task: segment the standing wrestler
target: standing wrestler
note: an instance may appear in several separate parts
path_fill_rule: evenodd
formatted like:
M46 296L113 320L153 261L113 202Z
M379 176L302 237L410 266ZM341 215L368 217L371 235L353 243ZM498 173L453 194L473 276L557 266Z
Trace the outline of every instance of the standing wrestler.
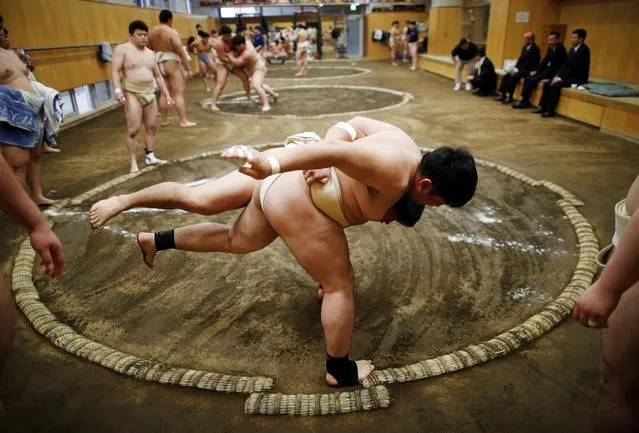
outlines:
M213 48L213 44L208 33L201 31L199 33L200 38L190 43L189 48L195 51L197 55L200 67L200 76L205 86L205 90L210 93L210 90L207 79L208 72L215 74L217 73L217 66L211 57L210 53Z
M130 23L129 28L129 42L119 45L115 48L113 57L112 80L118 101L124 105L127 122L127 144L130 161L130 171L135 173L139 170L136 158L137 137L142 123L144 121L145 133L145 161L146 165L162 164L167 162L156 157L154 150L154 139L157 116L157 106L154 90L154 79L160 88L169 108L173 103L172 99L156 62L154 53L146 47L148 35L148 26L143 22L138 20ZM124 74L122 80L120 74Z
M401 36L399 28L399 21L394 21L390 30L389 45L390 47L392 64L394 67L398 65L397 61L398 49L400 46L400 40Z
M4 96L0 100L0 151L15 174L20 184L24 187L28 184L31 191L32 198L38 206L47 206L56 202L44 196L41 183L41 167L40 160L43 147L44 129L44 98L36 94L31 82L28 77L28 68L11 49L7 30L0 25L0 95Z
M217 39L214 46L217 56L216 61L218 65L217 74L217 80L216 85L213 91L213 100L210 110L218 111L217 103L222 92L228 81L228 72L232 73L241 80L248 101L251 101L249 80L248 76L244 70L240 68L235 68L229 58L229 54L233 49L232 41L234 36L230 27L224 24L219 31L220 36Z
M246 41L242 35L236 35L233 39L233 46L239 57L235 57L232 53L228 54L229 59L235 67L239 67L245 69L248 74L251 78L251 82L262 102L262 112L270 111L271 108L268 101L267 93L273 97L276 103L280 95L273 91L271 87L264 82L267 71L266 63L261 55L257 51L250 41Z
M302 24L298 24L298 29L295 36L296 46L297 47L296 54L297 74L296 72L295 76L300 76L308 74L308 53L310 46L309 35L305 28Z
M171 27L173 17L171 12L167 10L161 10L159 17L160 23L152 28L148 35L148 47L155 52L156 60L161 74L166 79L166 83L178 114L180 127L191 127L197 124L187 120L184 97L185 79L184 70L188 79L192 79L193 75L186 54L183 49L178 32ZM161 94L160 98L161 126L169 125L168 116L169 105L165 97Z

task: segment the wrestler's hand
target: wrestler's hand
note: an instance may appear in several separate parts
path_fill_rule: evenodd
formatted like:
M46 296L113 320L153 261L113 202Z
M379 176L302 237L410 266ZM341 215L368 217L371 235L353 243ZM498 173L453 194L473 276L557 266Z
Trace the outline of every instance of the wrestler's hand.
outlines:
M331 168L323 168L325 169L304 170L303 173L305 181L308 185L310 185L315 182L323 184L327 183L331 174Z
M58 238L51 230L47 224L43 222L30 231L30 241L32 246L41 258L41 265L43 265L45 274L50 277L55 277L61 273L64 265L64 258L61 244Z
M126 101L126 99L124 95L121 91L117 91L115 92L116 98L121 104L124 104Z
M600 285L598 280L592 286L582 293L578 300L572 315L582 325L588 327L608 327L607 320L617 306L620 298L614 291L608 290Z
M165 95L165 99L167 104L167 107L171 108L174 104L174 102L170 95L166 94L168 95Z
M264 179L272 174L272 167L270 161L258 151L243 145L238 145L225 150L222 154L222 158L229 160L233 160L239 163L245 163L237 170L256 179Z
M192 71L190 70L189 69L186 73L186 76L188 80L194 79L193 78L194 76Z

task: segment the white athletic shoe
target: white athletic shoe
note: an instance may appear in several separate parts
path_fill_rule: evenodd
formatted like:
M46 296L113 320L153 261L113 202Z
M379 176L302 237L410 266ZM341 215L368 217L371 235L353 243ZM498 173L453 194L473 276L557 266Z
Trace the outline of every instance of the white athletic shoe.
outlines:
M472 89L472 84L467 82L465 86L465 90L467 91L471 91Z
M461 83L456 83L456 84L453 90L455 91L459 91L461 88Z
M154 152L150 152L152 153L147 154L145 158L145 161L146 165L153 165L164 164L168 162L165 160L160 159L155 156Z

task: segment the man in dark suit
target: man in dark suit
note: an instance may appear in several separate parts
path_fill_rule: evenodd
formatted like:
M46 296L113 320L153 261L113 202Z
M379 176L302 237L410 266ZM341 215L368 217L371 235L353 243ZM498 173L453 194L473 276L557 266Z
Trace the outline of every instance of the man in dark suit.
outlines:
M473 87L480 90L474 94L480 96L491 96L495 91L497 78L494 66L491 60L486 57L486 49L483 47L478 49L478 52L475 58L477 65L476 73L472 76L469 76L469 80Z
M589 47L584 44L587 34L586 30L582 29L577 29L572 34L571 41L572 47L562 67L551 81L544 84L544 86L539 109L533 113L542 114L542 117L555 117L555 109L560 97L561 88L570 87L574 84L579 86L587 83L589 78L590 58L590 52Z
M520 79L528 77L532 71L536 71L539 65L540 59L540 50L534 41L534 34L530 32L524 34L523 39L523 47L516 64L512 71L503 76L499 91L502 95L495 100L507 104L512 103L512 97L516 87Z
M566 49L560 41L559 43L560 35L558 32L551 32L548 37L548 50L537 71L532 71L529 76L524 81L521 98L517 103L513 104L513 108L518 109L526 108L530 107L530 97L533 91L541 80L547 79L551 79L558 73L566 59L567 55Z

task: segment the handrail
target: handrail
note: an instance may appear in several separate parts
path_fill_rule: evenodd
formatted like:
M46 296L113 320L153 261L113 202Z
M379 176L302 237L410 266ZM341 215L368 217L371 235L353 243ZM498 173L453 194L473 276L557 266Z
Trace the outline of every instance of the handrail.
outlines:
M34 47L35 48L25 48L25 50L29 52L46 51L56 50L73 49L93 47L99 47L100 45L98 42L93 44L70 45L60 46ZM110 45L117 45L125 42L109 42Z
M55 50L76 49L80 48L99 47L101 43L95 43L91 44L70 45L58 46L32 47L34 48L24 47L27 52L50 51ZM120 44L127 42L128 41L123 41L119 42L108 42L112 46ZM189 38L182 38L182 41L185 41Z

